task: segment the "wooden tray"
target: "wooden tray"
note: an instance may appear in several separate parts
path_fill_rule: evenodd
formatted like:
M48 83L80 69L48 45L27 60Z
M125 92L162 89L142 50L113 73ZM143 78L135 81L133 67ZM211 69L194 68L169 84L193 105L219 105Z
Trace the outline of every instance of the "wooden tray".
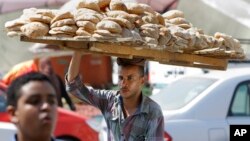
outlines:
M144 58L148 60L157 61L164 64L193 67L222 70L226 70L228 61L228 59L222 58L207 57L199 55L188 54L180 53L175 53L162 49L154 49L150 48L139 41L131 41L134 39L128 38L106 39L101 40L101 39L88 38L84 39L65 38L51 37L50 36L37 38L32 39L25 36L21 36L19 40L27 42L43 43L48 44L57 45L64 49L66 49L78 51L82 51L88 53L100 54L119 57L126 58L131 58L137 57Z

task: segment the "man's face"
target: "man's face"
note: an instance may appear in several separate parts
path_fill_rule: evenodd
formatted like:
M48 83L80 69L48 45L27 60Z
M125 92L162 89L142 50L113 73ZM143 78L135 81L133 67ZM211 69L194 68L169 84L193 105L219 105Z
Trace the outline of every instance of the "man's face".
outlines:
M123 98L128 99L136 97L141 93L141 89L144 83L144 78L139 72L139 67L137 66L127 66L125 67L120 67L119 70L119 81L118 86L119 84L120 93Z
M45 81L31 81L21 87L20 92L20 97L17 103L17 106L15 111L13 112L12 117L12 122L14 122L22 133L27 137L39 137L50 136L54 129L57 115L57 103L55 91L54 87L49 83Z
M39 71L44 74L48 76L52 75L54 73L53 70L51 62L48 58L43 58L39 60Z

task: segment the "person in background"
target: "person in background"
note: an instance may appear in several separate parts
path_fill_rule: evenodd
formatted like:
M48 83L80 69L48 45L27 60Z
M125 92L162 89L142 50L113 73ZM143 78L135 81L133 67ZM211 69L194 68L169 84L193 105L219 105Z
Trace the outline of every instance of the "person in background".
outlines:
M8 86L14 79L22 75L33 71L38 72L40 72L44 74L50 78L53 84L56 88L57 99L58 101L58 106L63 107L62 97L63 98L64 98L67 103L68 104L70 109L74 111L76 110L75 106L66 91L65 86L63 80L54 72L50 59L51 58L45 57L41 58L39 58L32 60L27 61L16 65L5 75L1 81L6 85Z
M4 83L0 82L0 112L4 112L6 108L6 101L5 103L6 95L6 91L7 87Z
M67 91L81 100L98 107L101 111L104 117L107 124L108 136L108 141L142 141L146 140L153 141L164 141L164 120L162 112L160 106L155 102L148 97L142 94L142 88L144 84L145 80L144 71L144 59L135 59L131 60L118 58L117 61L119 68L119 81L118 83L119 87L119 91L109 90L99 90L88 87L83 84L81 79L79 76L79 72L81 57L81 53L75 52L72 57L66 78L66 87Z
M5 95L5 94L7 87L4 83L0 81L0 95Z
M12 81L7 90L7 111L10 116L11 122L15 124L17 128L17 132L13 138L13 141L57 141L51 137L55 127L57 116L57 104L56 91L55 87L51 81L48 77L40 73L36 72L30 72L19 77Z

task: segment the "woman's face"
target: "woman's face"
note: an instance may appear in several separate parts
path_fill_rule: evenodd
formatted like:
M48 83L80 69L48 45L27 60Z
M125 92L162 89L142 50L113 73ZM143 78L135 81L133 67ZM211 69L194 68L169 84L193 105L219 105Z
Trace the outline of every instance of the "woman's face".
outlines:
M37 138L46 136L50 136L54 129L57 116L57 101L54 87L49 83L45 81L31 81L21 87L20 92L20 97L17 103L17 107L16 108L14 113L13 111L12 119L18 128L21 133L25 136L30 137L37 137Z

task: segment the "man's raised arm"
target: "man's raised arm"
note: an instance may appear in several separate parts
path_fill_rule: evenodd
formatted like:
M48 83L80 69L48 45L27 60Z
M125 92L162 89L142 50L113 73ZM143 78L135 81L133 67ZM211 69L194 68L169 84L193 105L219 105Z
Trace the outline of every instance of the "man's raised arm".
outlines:
M80 64L81 61L82 53L78 52L75 51L73 55L69 66L67 78L68 82L71 82L79 73L80 66L81 62Z

